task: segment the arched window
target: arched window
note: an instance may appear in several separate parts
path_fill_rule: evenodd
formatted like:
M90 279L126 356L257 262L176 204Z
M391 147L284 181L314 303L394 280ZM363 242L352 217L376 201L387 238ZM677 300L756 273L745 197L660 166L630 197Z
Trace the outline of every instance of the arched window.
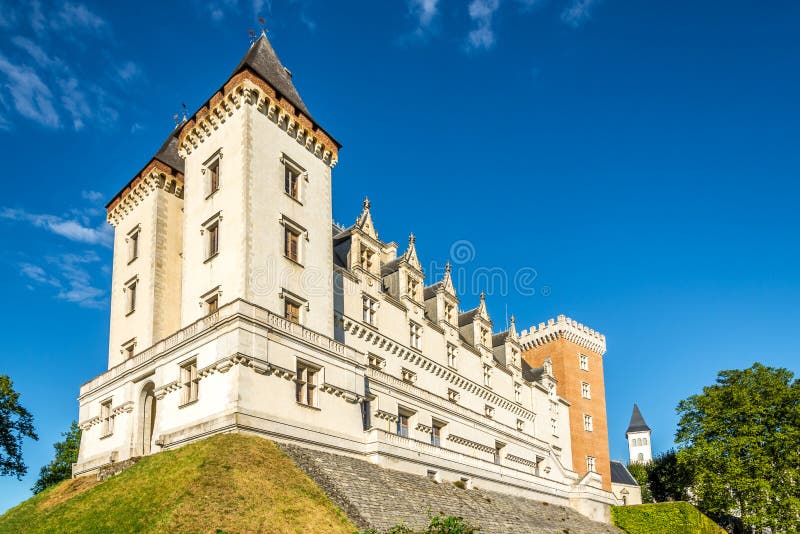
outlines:
M644 459L643 453L639 453L637 457L638 459L638 461L642 462Z
M643 445L647 445L648 444L647 442L647 438L643 438Z

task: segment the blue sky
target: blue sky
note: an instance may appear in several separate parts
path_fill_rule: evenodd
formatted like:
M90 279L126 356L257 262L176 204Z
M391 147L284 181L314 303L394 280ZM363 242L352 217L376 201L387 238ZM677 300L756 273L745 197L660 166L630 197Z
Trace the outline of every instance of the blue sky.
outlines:
M650 424L657 452L673 446L677 402L712 382L720 369L748 367L755 361L800 372L796 341L800 296L798 271L800 104L800 4L792 1L746 2L579 0L397 0L390 2L324 2L320 0L231 0L118 3L43 1L0 4L0 143L6 184L0 206L0 283L8 305L2 309L2 373L10 375L35 421L41 440L24 445L29 474L22 482L0 478L0 511L27 497L40 467L52 457L52 444L76 416L78 386L106 369L111 232L102 207L150 158L173 126L172 118L184 101L192 112L219 87L244 54L257 16L266 17L270 38L314 117L343 144L333 184L335 219L350 224L368 194L381 238L403 242L413 230L423 264L441 266L464 240L469 242L467 259L458 265L468 277L480 268L527 274L525 289L489 287L488 306L498 328L505 326L506 304L522 329L563 312L604 333L609 341L605 364L611 455L625 458L624 432L635 401ZM477 305L477 289L464 286L463 309Z

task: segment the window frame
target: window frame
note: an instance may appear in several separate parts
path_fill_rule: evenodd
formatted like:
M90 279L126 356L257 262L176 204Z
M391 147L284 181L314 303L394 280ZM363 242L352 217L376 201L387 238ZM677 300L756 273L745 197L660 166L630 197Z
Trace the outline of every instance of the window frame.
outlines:
M121 349L122 354L125 355L124 360L127 361L135 356L135 350L137 342L135 337L122 344Z
M589 432L593 432L593 418L591 415L587 414L583 414L584 431Z
M378 300L365 293L362 296L362 322L371 326L377 326L377 311L379 307Z
M583 354L579 354L579 366L580 370L585 371L589 371L589 360L588 356Z
M296 403L306 407L314 408L318 408L318 400L319 378L321 374L322 368L317 365L311 364L305 361L298 359L295 367L296 371L295 380L295 399Z
M590 456L586 456L586 467L588 472L597 472L596 469L596 457Z
M284 168L284 186L283 190L286 195L293 200L301 204L303 196L302 179L308 180L308 172L300 165L285 154L282 154L280 160ZM292 191L290 176L294 176L294 186Z
M210 163L206 165L206 170L208 175L208 179L207 183L208 187L208 193L207 198L215 194L220 189L221 167L221 162L219 157L215 157Z
M582 398L591 400L591 387L589 383L582 380L581 385L581 394Z
M458 347L454 344L446 341L446 346L447 362L449 367L453 369L457 369L458 357Z
M433 418L431 426L431 430L430 445L437 447L441 447L441 443L443 434L443 430L446 425L444 422L434 419Z
M197 357L193 357L185 361L180 364L180 377L181 401L179 407L183 407L194 403L199 400L199 387L200 377Z
M132 314L136 311L137 289L139 281L138 275L130 279L125 283L123 292L126 294L126 317Z
M204 222L201 226L201 235L205 235L204 243L205 249L205 256L204 263L207 263L220 254L220 229L223 218L221 212L218 212Z
M423 326L413 321L409 321L409 341L410 347L418 351L422 351L422 342Z
M113 398L108 398L100 403L101 439L106 438L113 435L114 426L113 403L112 405Z
M126 242L128 245L128 258L127 265L133 263L139 256L139 239L141 232L141 225L137 224L132 230L130 230L126 236Z

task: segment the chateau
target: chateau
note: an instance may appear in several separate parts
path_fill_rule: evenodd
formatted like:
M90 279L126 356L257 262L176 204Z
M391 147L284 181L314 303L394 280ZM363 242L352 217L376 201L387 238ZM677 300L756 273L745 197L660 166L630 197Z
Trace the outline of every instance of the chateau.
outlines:
M512 318L509 329L496 333L482 294L477 308L462 311L448 268L439 280L426 280L412 235L402 246L380 238L368 200L353 224L345 228L332 223L331 177L341 146L312 116L265 35L261 35L217 92L192 116L178 125L155 155L107 205L107 219L115 227L108 370L80 387L80 425L84 432L74 476L96 473L102 466L176 447L220 432L244 432L366 460L383 467L568 506L596 520L609 520L609 505L620 502L612 495L603 374L604 335L563 316L519 332Z

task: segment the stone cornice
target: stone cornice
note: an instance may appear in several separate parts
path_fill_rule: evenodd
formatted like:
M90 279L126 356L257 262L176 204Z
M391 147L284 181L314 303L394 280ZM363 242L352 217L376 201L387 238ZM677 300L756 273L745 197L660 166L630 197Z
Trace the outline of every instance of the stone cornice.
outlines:
M282 130L331 167L335 166L338 160L339 144L334 140L320 127L300 112L287 100L278 94L272 86L251 71L245 70L234 76L201 107L183 126L178 136L179 155L184 158L209 137L216 129L245 104L254 105L263 111Z
M367 342L371 342L373 346L421 368L458 387L463 390L475 395L518 416L531 421L535 418L535 412L526 408L459 374L451 368L436 362L417 351L409 348L371 329L367 328L361 323L342 315L341 321L345 331L357 336Z
M540 323L538 327L532 326L530 330L523 330L520 336L520 343L525 350L541 346L559 339L565 339L602 356L606 351L606 339L604 335L564 315L560 315L555 319L549 319L547 323Z
M109 223L116 227L144 198L157 189L161 189L174 195L179 198L183 198L184 180L183 175L165 164L157 160L152 160L143 171L127 184L107 205L107 219Z

